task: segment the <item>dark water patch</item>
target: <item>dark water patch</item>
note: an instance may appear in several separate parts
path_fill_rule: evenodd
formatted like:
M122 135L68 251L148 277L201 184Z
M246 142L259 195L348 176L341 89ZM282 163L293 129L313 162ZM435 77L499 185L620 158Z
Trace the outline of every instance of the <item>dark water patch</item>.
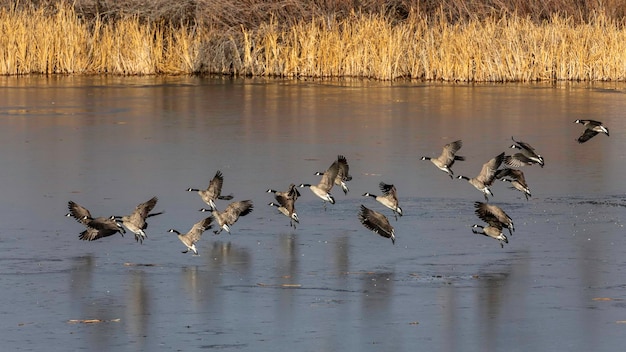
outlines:
M214 344L212 345L200 345L199 348L201 349L222 350L239 350L247 348L250 345L246 344Z
M344 293L363 293L363 291L352 290L346 289L326 287L315 287L305 286L298 284L258 284L254 285L237 285L221 286L220 288L228 291L232 291L250 293L256 289L288 290L305 291L314 291Z

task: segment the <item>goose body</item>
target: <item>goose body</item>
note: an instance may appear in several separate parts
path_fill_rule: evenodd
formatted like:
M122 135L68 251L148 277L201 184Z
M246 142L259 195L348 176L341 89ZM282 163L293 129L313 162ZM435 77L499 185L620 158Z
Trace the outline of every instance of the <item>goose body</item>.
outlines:
M295 184L291 183L287 191L278 191L270 188L265 192L270 193L274 193L276 197L277 196L285 196L285 197L293 199L294 201L298 199L301 195L297 189L297 187Z
M361 205L360 211L358 217L360 221L366 228L383 237L392 239L392 244L395 244L395 239L396 239L393 226L392 227L385 215Z
M209 229L212 227L211 223L213 219L212 217L208 217L194 224L190 230L186 233L182 233L177 230L173 229L168 230L168 232L176 233L179 240L188 248L181 253L186 253L190 250L193 251L194 255L198 255L197 249L195 245L200 239L204 231Z
M334 184L336 178L339 171L339 165L337 162L333 162L329 168L322 174L322 177L318 185L306 184L300 184L299 187L307 187L318 197L324 201L324 207L326 207L326 202L333 204L335 204L335 200L330 192Z
M526 182L524 174L521 170L513 169L502 169L496 171L496 178L510 183L513 188L523 193L527 200L532 196L529 188Z
M203 201L208 205L214 208L216 199L226 200L230 200L234 197L231 195L222 196L221 194L223 183L223 175L219 169L215 175L210 182L208 187L206 189L188 188L187 191L192 192L192 191L197 192Z
M581 124L586 128L581 135L577 140L580 143L584 143L599 133L603 133L609 136L609 130L599 121L586 119L578 119L573 122Z
M495 205L479 202L475 202L475 214L482 220L487 223L491 225L496 223L500 223L500 229L507 228L510 234L515 231L513 221L510 216L499 207Z
M253 210L253 204L251 200L246 200L242 201L236 201L229 204L224 211L220 212L215 208L207 209L203 208L199 211L205 212L210 211L212 214L220 229L213 232L218 235L223 229L229 233L230 233L230 228L239 218L248 214Z
M432 162L437 168L446 173L453 179L454 174L451 168L456 160L463 161L466 159L462 156L455 155L458 150L462 147L462 140L458 140L453 142L446 144L443 148L442 154L437 158L433 158L425 156L422 157L421 160L428 160Z
M84 240L91 241L114 235L116 232L123 236L125 232L124 228L116 221L114 216L108 217L99 217L93 218L88 209L70 200L68 204L69 213L65 216L72 217L88 228L79 234L79 239Z
M491 159L482 166L481 171L476 177L471 178L464 176L458 176L459 179L467 180L470 184L483 193L486 200L488 200L487 194L493 196L493 194L488 186L491 186L495 177L496 171L502 163L504 158L504 152L495 157Z
M501 224L499 223L494 223L487 226L477 225L479 224L474 224L472 229L473 233L477 234L481 234L485 236L493 238L499 241L502 249L504 244L504 243L508 243L508 239L506 235L503 234Z
M338 155L338 159L333 163L336 164L337 170L337 174L333 181L334 184L340 186L342 190L346 196L349 191L346 182L351 181L353 177L349 173L349 166L346 158L342 155ZM325 173L320 172L316 172L315 175L322 175ZM334 165L330 166L334 168Z
M121 216L122 217L117 216L114 218L121 220L123 226L124 226L130 231L134 233L137 242L142 243L147 236L144 230L147 228L148 224L146 222L146 218L162 214L163 212L154 213L150 214L150 213L156 205L158 198L154 197L149 200L136 206L133 212L129 215Z
M383 194L378 196L367 192L362 195L367 196L373 198L380 203L393 211L396 221L398 215L401 216L403 215L401 207L399 205L396 187L392 184L387 184L383 182L379 182L379 187L382 193Z
M509 147L513 149L518 149L521 151L510 156L506 156L504 162L507 165L514 168L518 168L527 165L539 164L543 169L544 165L544 160L542 156L538 154L534 148L527 143L521 141L517 141L512 137L511 137L514 143Z
M295 199L289 197L285 195L280 195L278 194L274 196L277 203L271 202L268 204L277 208L283 215L287 216L290 220L290 226L296 228L295 223L299 223L299 219L297 214L295 210Z

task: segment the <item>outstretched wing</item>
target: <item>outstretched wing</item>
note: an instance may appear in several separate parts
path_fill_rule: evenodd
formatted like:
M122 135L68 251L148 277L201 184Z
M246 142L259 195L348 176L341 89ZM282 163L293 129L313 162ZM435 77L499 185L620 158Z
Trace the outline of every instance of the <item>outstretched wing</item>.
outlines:
M390 224L387 218L382 214L366 207L361 204L361 210L359 214L359 219L362 224L368 229L384 237L389 238L394 238L394 229Z
M193 244L195 244L201 237L203 232L211 228L212 226L211 222L212 222L214 217L210 216L194 224L192 228L190 230L186 235L192 243Z
M72 201L69 201L68 204L69 214L68 212L67 216L71 216L77 220L79 222L86 225L89 220L93 218L92 217L88 209Z
M145 220L148 216L150 212L155 206L158 200L158 197L154 197L149 200L145 202L138 205L130 216L130 221L135 224L140 228L142 228L145 222Z

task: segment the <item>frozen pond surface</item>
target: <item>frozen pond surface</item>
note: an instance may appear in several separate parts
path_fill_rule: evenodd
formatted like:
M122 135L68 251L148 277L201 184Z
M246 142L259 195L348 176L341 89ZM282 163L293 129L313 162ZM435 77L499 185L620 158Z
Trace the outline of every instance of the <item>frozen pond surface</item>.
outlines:
M0 77L0 135L2 174L0 227L0 334L6 350L173 351L200 350L242 351L620 351L626 342L626 252L625 137L626 86L618 84L461 85L354 82L309 82L183 78L39 77ZM473 203L484 197L465 181L452 180L420 156L438 156L444 144L462 138L465 160L454 165L455 173L475 177L484 162L503 151L510 153L511 135L534 146L546 159L546 167L530 166L522 168L534 196L529 201L502 182L494 184L492 201L511 214L517 229L502 250L496 240L473 234L470 226L482 223L474 214ZM206 215L197 211L205 204L188 187L204 188L218 169L225 177L223 193L254 201L255 210L232 226L232 235L206 232L198 245L200 256L179 253L185 248L168 229L187 230ZM154 195L160 198L155 210L166 213L149 219L148 239L140 246L130 233L91 242L77 240L83 226L65 216L69 199L87 207L96 216L123 215ZM288 219L266 204L273 200L266 188L286 189L289 183L318 183L314 172L325 170L340 153L347 157L353 177L348 196L333 188L337 204L326 207L306 188L296 205L301 221L296 231L289 227ZM386 214L396 229L396 244L365 229L356 219L360 203ZM396 221L388 210L362 193L379 193L378 182L395 183L405 215ZM597 119L607 124L612 136L599 135L581 146L575 141L583 129L572 121L579 118ZM102 319L102 323L84 324L69 320Z

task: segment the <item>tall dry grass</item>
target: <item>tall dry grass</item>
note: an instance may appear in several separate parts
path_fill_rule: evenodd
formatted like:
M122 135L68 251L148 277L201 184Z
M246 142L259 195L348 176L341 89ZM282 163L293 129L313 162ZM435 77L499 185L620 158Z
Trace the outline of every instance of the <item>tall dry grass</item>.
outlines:
M545 8L553 2L525 1L512 11L507 8L516 0L501 0L501 6L492 6L472 13L468 7L488 2L451 0L452 6L429 9L436 1L422 0L417 7L409 8L406 1L384 2L375 0L368 11L354 11L349 1L335 0L304 2L289 0L271 2L284 6L276 11L262 11L247 22L238 17L220 16L219 20L207 17L198 4L222 5L233 11L230 0L181 2L166 16L153 8L148 14L100 9L85 11L88 0L73 3L50 1L41 6L21 6L0 7L0 74L56 73L163 74L220 74L292 77L364 77L383 80L391 80L403 78L452 81L626 80L626 29L618 15L622 8L614 5L610 11L593 9L568 16ZM250 0L238 11L247 12L270 5L270 1ZM286 21L286 8L292 9L295 15ZM313 16L306 13L315 4ZM381 11L374 11L374 5L381 6ZM590 2L576 1L578 5Z
M103 73L124 74L155 74L162 73L173 74L190 73L196 71L195 62L201 42L202 36L186 27L176 28L168 24L147 23L134 16L110 22L105 22L97 18L90 23L78 17L72 6L65 3L59 3L53 12L43 8L9 9L0 9L0 74L7 75L35 73L56 74L82 73L87 74Z

